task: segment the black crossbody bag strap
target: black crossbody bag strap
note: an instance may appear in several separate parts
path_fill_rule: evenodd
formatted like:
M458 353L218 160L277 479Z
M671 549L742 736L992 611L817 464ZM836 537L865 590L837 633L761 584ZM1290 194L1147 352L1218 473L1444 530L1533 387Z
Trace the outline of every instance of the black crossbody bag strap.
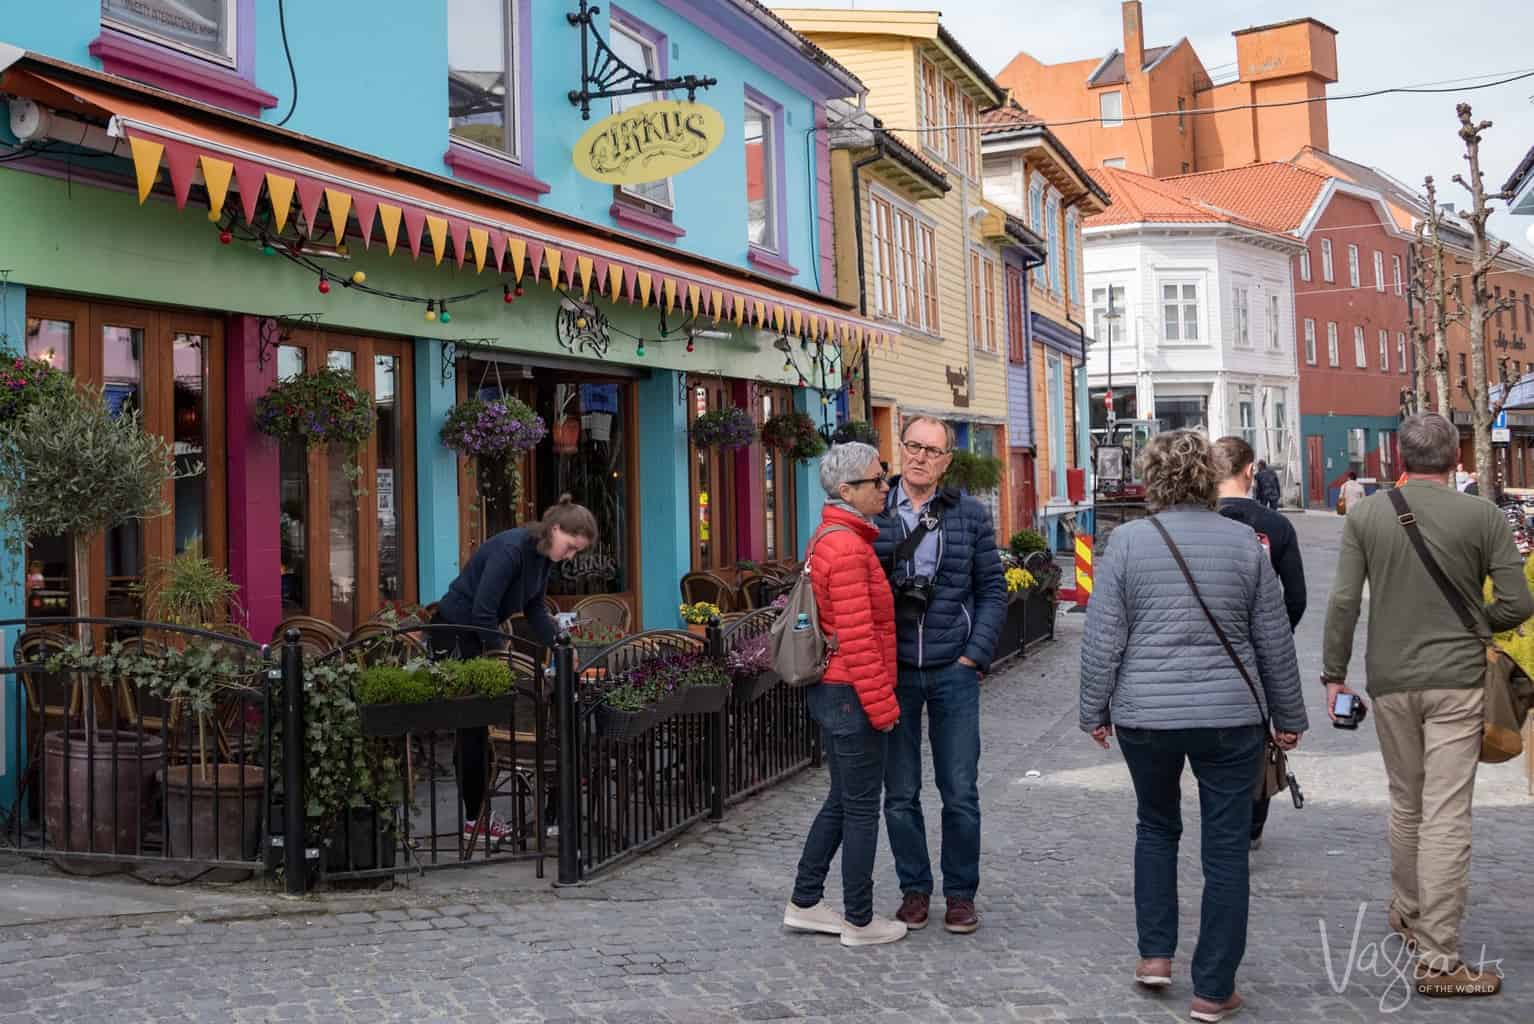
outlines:
M1462 596L1447 577L1427 546L1414 515L1399 488L1393 488L1385 492L1397 514L1397 518L1424 566L1467 630L1485 642L1480 625L1466 604Z
M1260 698L1254 682L1238 653L1207 605L1181 552L1164 526L1156 517L1152 516L1149 520L1161 535L1199 605L1231 660L1241 674L1258 706L1264 733L1270 733L1269 722L1264 703Z

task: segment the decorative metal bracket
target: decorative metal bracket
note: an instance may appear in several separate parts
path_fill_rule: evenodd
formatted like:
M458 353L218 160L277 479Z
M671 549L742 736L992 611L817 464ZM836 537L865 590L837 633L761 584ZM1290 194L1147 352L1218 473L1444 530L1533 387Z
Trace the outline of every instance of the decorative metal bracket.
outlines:
M440 354L441 362L439 369L439 382L441 386L445 387L454 381L456 361L458 357L458 344L452 340L442 343Z
M715 77L687 75L656 79L646 72L635 70L616 55L595 28L594 18L601 11L599 6L588 6L587 0L579 0L580 12L567 14L567 20L581 32L581 89L569 91L568 96L572 104L580 107L583 120L590 120L591 101L612 97L686 89L689 101L695 100L697 91L718 84Z
M261 319L258 338L257 369L263 371L266 365L274 356L274 350L284 341L289 339L294 326L317 327L323 314L319 313L305 312L273 315Z
M611 342L607 317L592 304L565 299L560 304L556 313L555 331L557 343L567 352L577 355L588 351L600 359L606 359Z

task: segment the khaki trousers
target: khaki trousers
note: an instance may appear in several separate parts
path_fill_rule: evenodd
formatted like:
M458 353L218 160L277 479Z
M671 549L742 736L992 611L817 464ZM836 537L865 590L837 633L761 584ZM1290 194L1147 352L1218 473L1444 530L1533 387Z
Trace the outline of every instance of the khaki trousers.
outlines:
M1416 933L1420 954L1448 964L1459 963L1459 930L1467 899L1471 850L1472 797L1482 735L1484 691L1480 687L1468 689L1425 689L1384 695L1375 700L1376 729L1389 783L1393 907Z

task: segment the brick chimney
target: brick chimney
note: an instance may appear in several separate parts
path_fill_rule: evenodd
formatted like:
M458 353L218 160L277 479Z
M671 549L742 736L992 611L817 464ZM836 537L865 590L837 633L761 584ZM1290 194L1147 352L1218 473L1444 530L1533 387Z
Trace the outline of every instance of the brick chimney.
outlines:
M1139 76L1144 66L1144 39L1141 0L1125 0L1122 4L1123 48L1126 80L1131 81Z

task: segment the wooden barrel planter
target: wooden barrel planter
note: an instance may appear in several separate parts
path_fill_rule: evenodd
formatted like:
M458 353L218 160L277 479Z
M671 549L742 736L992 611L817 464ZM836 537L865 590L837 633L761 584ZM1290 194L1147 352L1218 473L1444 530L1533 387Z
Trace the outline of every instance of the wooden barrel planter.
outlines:
M129 731L100 731L90 738L84 729L48 732L44 737L45 817L48 847L59 850L133 854L142 848L144 810L158 790L156 779L165 758L162 738Z
M259 854L265 775L265 770L257 765L224 764L213 766L184 764L167 767L162 773L167 824L166 846L171 858L202 860L256 860Z

